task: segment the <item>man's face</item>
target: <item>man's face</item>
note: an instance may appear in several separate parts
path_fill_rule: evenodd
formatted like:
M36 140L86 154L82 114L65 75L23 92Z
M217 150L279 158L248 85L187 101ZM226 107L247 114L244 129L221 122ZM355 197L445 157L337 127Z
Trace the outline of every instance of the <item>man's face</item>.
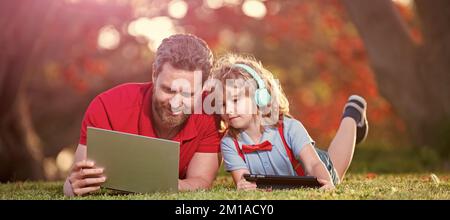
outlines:
M158 120L162 124L170 128L178 126L184 123L189 116L189 113L192 113L194 109L194 98L196 94L201 91L201 85L195 85L196 81L196 77L200 77L200 84L201 84L201 71L191 71L174 68L170 63L165 63L162 68L162 70L157 76L153 78L154 88L152 100L153 112L154 120Z

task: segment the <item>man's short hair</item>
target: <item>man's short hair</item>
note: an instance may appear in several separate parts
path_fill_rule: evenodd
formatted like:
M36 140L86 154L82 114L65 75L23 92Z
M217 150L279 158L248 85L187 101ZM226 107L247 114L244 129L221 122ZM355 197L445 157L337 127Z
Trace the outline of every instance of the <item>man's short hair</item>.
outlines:
M201 70L203 75L202 78L204 82L209 75L213 64L213 56L212 52L205 41L193 35L187 34L175 34L163 40L160 46L158 47L153 65L153 75L156 77L162 70L163 65L167 62L176 68L190 71Z

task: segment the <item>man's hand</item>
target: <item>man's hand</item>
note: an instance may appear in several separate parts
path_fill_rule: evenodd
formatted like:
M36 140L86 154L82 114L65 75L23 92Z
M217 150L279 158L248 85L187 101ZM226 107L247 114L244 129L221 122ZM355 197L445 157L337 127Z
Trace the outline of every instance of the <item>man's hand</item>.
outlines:
M68 178L68 180L72 189L73 194L77 196L81 196L89 193L94 192L100 189L100 185L106 181L106 176L102 175L104 170L105 169L96 167L94 161L83 160L82 161L76 162L73 167L71 173Z

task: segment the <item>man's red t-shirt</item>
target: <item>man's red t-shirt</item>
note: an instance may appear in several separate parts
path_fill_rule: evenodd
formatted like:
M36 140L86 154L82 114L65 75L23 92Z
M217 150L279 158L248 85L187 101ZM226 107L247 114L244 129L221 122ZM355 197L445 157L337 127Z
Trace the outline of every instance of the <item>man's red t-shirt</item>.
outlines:
M93 100L86 111L82 123L79 142L81 144L86 145L87 131L88 126L129 133L152 137L157 137L152 127L151 114L152 83L128 83L116 87L102 93ZM185 178L187 169L192 158L196 152L209 153L218 153L220 150L220 136L217 124L214 116L203 114L193 114L189 116L184 127L172 140L180 142L179 178Z

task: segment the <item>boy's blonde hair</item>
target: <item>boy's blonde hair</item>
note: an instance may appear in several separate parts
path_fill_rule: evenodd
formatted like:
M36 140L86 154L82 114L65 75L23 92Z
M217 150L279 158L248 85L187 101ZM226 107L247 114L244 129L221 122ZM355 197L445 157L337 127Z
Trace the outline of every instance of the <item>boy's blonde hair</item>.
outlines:
M245 80L255 80L250 74L241 68L238 68L233 65L238 64L244 64L252 68L260 77L264 82L266 87L272 98L271 102L268 107L272 106L278 106L279 114L280 115L291 117L289 113L289 104L288 100L279 83L275 80L273 75L271 72L264 68L260 61L256 60L253 56L228 53L218 59L213 67L212 72L211 78L219 80L224 86L227 79L237 79L241 78ZM222 121L221 125L222 131L226 131L231 137L237 138L240 132L238 130L231 127ZM274 126L278 126L277 122Z

